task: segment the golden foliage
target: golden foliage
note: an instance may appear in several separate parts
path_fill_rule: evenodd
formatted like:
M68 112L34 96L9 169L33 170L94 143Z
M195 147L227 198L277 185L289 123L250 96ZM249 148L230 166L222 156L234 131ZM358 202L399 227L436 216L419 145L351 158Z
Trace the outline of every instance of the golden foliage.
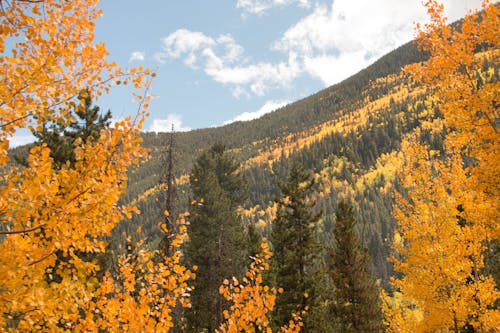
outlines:
M500 312L492 305L499 299L500 294L492 277L484 274L484 253L489 243L500 238L498 189L499 179L498 167L500 142L496 120L499 116L496 103L499 97L499 83L491 80L483 69L488 61L498 67L500 7L487 1L482 2L483 13L472 12L460 23L460 29L445 25L442 6L433 0L425 2L432 22L419 29L419 45L432 54L428 62L411 66L409 69L415 78L431 87L436 101L443 115L443 122L448 130L445 141L446 158L417 143L418 132L403 144L405 159L401 180L408 193L407 198L399 194L395 211L398 227L393 246L397 255L393 259L395 269L403 274L402 278L393 280L393 284L400 292L397 303L386 299L384 309L389 332L407 331L422 332L452 329L455 333L467 324L484 333L498 327ZM475 51L485 47L492 49L487 54L477 55ZM410 315L409 307L420 313L420 317Z
M195 274L181 264L182 253L179 248L187 237L184 216L181 215L178 225L179 232L172 241L172 255L166 256L157 252L157 261L153 261L153 253L143 249L139 250L135 258L131 254L124 256L120 262L120 277L113 279L108 272L100 285L94 293L93 299L85 304L84 313L84 318L79 320L74 330L78 332L98 331L121 332L168 332L173 326L172 310L178 305L186 308L190 307L189 295L191 290L188 281L195 278Z
M103 253L105 246L103 240L118 222L137 211L134 207L118 206L118 200L127 188L127 168L145 156L146 151L140 147L140 131L150 97L135 95L140 104L136 119L127 118L110 128L103 129L95 142L75 141L76 164L55 168L47 147L43 145L32 148L29 154L27 167L20 169L14 168L0 178L0 329L12 331L64 331L74 326L80 318L80 310L86 307L92 299L96 282L95 273L99 268L95 262L82 260L78 253ZM136 89L146 88L148 71L141 68L124 71L106 60L107 52L104 44L94 42L95 21L101 14L96 7L98 0L72 1L45 0L2 2L0 15L0 165L8 163L9 140L18 128L39 129L49 122L67 124L73 119L68 110L82 102L77 97L81 89L87 89L92 96L99 96L115 84L129 83ZM60 278L60 282L52 281L56 273Z
M338 112L339 118L325 122L302 132L290 134L283 138L276 139L272 144L264 150L261 149L257 155L245 161L242 167L247 168L261 164L267 164L272 171L272 164L283 157L287 157L291 154L311 146L316 143L335 133L340 133L344 135L356 130L367 123L370 115L376 115L385 112L389 109L391 102L399 102L407 98L423 95L425 91L422 87L413 87L409 90L402 74L397 77L402 83L391 89L388 93L373 101L366 99L365 104L349 112L342 110ZM395 80L395 75L383 78L371 84L373 86L383 86Z
M272 332L268 316L273 311L277 293L282 291L275 288L271 288L263 283L262 272L269 269L268 261L272 255L268 248L268 244L265 242L261 244L262 252L256 255L241 283L234 276L231 281L225 279L219 290L226 300L233 302L229 310L224 311L224 317L225 321L216 332L222 333L255 332ZM289 324L281 328L281 332L286 333L299 333L302 326L301 318L299 314L295 314Z
M456 326L461 327L468 323L483 329L488 326L489 318L498 317L498 311L489 308L500 295L492 278L479 274L484 265L483 255L486 245L484 241L491 234L491 230L480 223L459 223L460 212L456 209L463 200L473 200L473 197L457 197L449 195L450 183L467 178L461 167L460 159L456 158L448 163L430 158L430 153L427 148L411 141L403 147L407 159L404 165L405 171L409 172L402 180L411 202L399 194L397 198L398 205L395 209L395 217L398 222L398 229L393 245L399 259L393 259L395 269L405 274L402 278L393 280L393 284L401 292L403 300L422 312L423 316L415 325L414 332L424 332ZM477 209L484 208L478 205Z
M131 83L137 88L141 88L145 79L142 70L132 69L126 74L114 63L110 63L105 59L107 52L104 43L94 43L95 20L102 14L96 7L98 0L72 1L45 0L41 1L10 1L2 4L0 15L0 120L1 127L0 138L0 162L5 163L7 159L8 138L19 128L40 128L48 121L67 123L69 119L68 111L75 102L75 98L82 89L88 88L92 96L99 96L118 80Z

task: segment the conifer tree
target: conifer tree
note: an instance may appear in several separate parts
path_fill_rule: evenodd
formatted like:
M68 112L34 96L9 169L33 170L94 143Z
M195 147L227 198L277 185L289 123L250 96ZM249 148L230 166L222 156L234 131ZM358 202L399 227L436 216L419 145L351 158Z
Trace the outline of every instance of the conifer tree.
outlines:
M330 312L338 332L381 332L381 315L378 295L379 293L375 280L371 275L368 269L369 259L367 249L362 246L356 230L356 221L351 204L341 200L336 213L336 221L333 231L335 242L335 247L329 249L328 271L334 286L334 300L330 306Z
M253 223L251 223L247 225L246 231L248 246L249 255L250 257L254 257L258 254L259 254L261 249L261 245L263 240L261 235Z
M316 226L322 215L313 211L314 203L309 198L315 184L313 176L301 165L293 162L287 184L280 184L282 196L278 203L278 209L276 219L273 223L272 240L274 255L272 263L272 273L276 286L283 289L283 293L278 295L273 319L277 328L292 320L291 313L304 310L311 312L311 308L319 297L318 282L322 280L319 275L317 268L321 248L316 233ZM307 321L306 315L303 331L308 332L311 325Z
M174 126L172 123L172 128L169 137L166 154L162 159L163 169L163 173L161 176L161 182L166 188L162 195L160 202L160 206L163 212L165 212L164 220L166 225L166 233L159 245L160 252L167 254L170 252L171 242L177 233L175 221L176 219L176 201L177 197L175 180L174 169Z
M80 92L78 97L79 103L73 106L71 114L73 118L69 125L54 123L44 126L41 131L34 132L33 135L37 138L39 143L45 143L50 150L50 155L54 160L55 165L60 167L68 161L72 166L75 162L74 145L76 139L81 139L83 143L90 141L94 142L100 137L100 131L110 125L111 113L109 110L104 114L100 114L100 107L92 105L92 97L89 89L85 89Z
M109 110L104 114L100 114L100 107L93 105L91 92L87 88L78 93L78 98L72 107L70 113L73 119L68 125L57 123L50 123L43 127L41 131L36 131L32 134L38 139L38 144L46 144L50 151L50 156L53 160L55 168L60 168L68 162L71 169L73 168L76 161L74 149L75 147L75 140L79 139L84 143L90 143L95 142L99 139L101 131L110 125L111 113ZM100 279L112 263L111 253L107 247L105 253L91 253L84 251L77 251L76 255L84 261L89 262L96 260L101 268L97 275ZM55 252L57 259L54 266L49 267L46 277L47 281L60 283L63 280L60 274L63 266L71 259L68 255L64 256L61 250ZM17 160L25 165L25 161Z
M212 332L221 325L224 319L223 311L228 309L228 303L219 292L219 287L225 279L240 276L244 270L248 255L248 243L242 223L236 212L236 208L245 201L245 194L246 184L238 172L239 166L221 144L216 144L197 159L190 176L190 184L195 199L190 210L190 224L188 228L189 239L185 251L187 261L193 267L197 265L198 269L192 296L192 310L187 314L188 326L188 331L199 332L205 330Z

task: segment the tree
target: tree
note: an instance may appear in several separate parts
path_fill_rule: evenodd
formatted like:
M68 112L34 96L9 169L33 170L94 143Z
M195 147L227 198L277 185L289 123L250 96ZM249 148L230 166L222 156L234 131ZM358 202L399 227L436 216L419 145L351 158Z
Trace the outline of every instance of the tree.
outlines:
M103 115L100 114L100 107L92 105L92 99L91 92L87 89L80 91L78 98L78 104L75 103L72 107L73 110L70 114L73 118L68 126L58 123L53 123L47 126L44 125L41 131L36 131L32 134L38 139L38 143L45 143L50 150L50 155L53 159L55 165L60 166L68 162L73 166L75 162L74 146L76 139L81 139L84 144L90 141L94 142L98 140L101 131L110 125L111 117L111 113L109 110Z
M404 143L403 148L406 158L403 170L410 170L401 180L407 191L407 198L399 193L396 197L398 204L394 211L398 226L394 237L393 246L396 254L393 259L395 269L403 274L401 278L394 278L392 283L398 293L399 311L392 300L386 299L386 324L395 331L402 330L425 332L438 329L449 329L456 333L470 325L477 331L486 332L498 323L499 313L493 306L500 295L497 290L493 278L481 273L484 266L483 255L485 250L484 237L477 229L477 225L464 220L459 208L462 200L450 194L450 184L456 180L463 181L468 176L463 172L461 157L455 156L446 161L439 160L427 147L420 144L415 140ZM395 323L397 317L406 319Z
M247 243L242 223L236 212L238 205L242 204L245 197L245 183L238 171L238 165L221 144L216 144L201 154L197 159L190 175L191 188L195 199L190 211L191 217L191 222L188 227L189 240L185 250L187 263L198 266L198 272L192 295L192 310L187 316L189 329L196 332L206 329L212 331L219 327L224 318L223 311L228 309L228 304L219 292L219 286L224 280L233 276L238 277L243 273L248 254Z
M382 321L379 302L379 292L374 278L369 271L369 256L366 249L362 245L356 230L356 224L352 204L342 201L338 205L333 233L335 241L335 246L329 249L328 271L334 287L333 300L330 304L330 312L338 332L380 332Z
M495 306L500 294L494 280L485 268L485 251L500 238L498 187L500 180L498 170L500 139L498 131L498 93L500 86L486 63L498 64L498 46L500 42L500 6L483 0L482 11L471 12L458 24L447 26L442 5L434 1L427 1L426 6L432 22L419 29L418 46L431 54L428 62L411 66L407 69L417 81L427 85L430 89L432 99L443 115L446 154L443 156L418 142L418 132L402 145L406 158L401 178L407 194L398 195L395 215L398 225L393 244L395 255L393 259L395 269L403 275L393 280L393 285L398 293L399 303L410 307L401 306L387 298L385 304L387 324L391 331L407 330L409 324L416 333L439 330L488 332L497 328L500 321L500 312ZM412 319L404 322L400 318Z
M314 185L314 178L305 168L297 163L293 163L287 182L280 185L282 196L278 203L278 208L272 231L272 242L274 253L271 271L277 287L283 288L284 292L277 297L276 308L273 318L277 328L290 321L293 312L307 309L314 304L319 295L317 286L321 280L317 267L321 252L321 247L318 241L316 233L317 224L321 217L321 212L317 213L313 212L314 203L309 198ZM304 331L308 329L309 324L305 316Z
M96 287L94 276L99 268L95 262L85 262L78 257L77 252L103 252L105 247L103 239L119 221L137 211L132 207L119 205L118 201L126 188L128 167L145 156L145 152L140 146L140 130L149 98L140 96L141 102L136 121L128 118L102 131L96 141L88 142L78 139L74 143L75 165L56 168L46 143L30 149L27 168L11 168L6 172L2 171L0 190L0 322L0 330L54 332L71 329ZM24 128L40 131L50 123L69 124L74 119L69 110L78 103L78 94L87 86L92 96L99 96L120 80L133 84L138 90L145 87L146 71L132 69L127 73L105 59L107 54L104 44L94 42L95 20L101 15L94 0L78 1L45 0L41 1L3 1L0 12L0 165L8 163L9 139L17 129ZM58 250L69 260L61 269L61 282L55 287L46 278L55 263Z
M37 144L41 145L45 144L50 150L50 156L54 162L54 167L60 169L62 165L68 164L70 167L74 167L76 161L74 149L75 143L77 139L84 144L97 142L101 134L101 131L109 127L111 119L111 112L108 110L104 115L100 115L100 107L92 105L92 97L88 89L84 89L79 94L70 114L73 118L68 126L57 123L52 123L43 127L42 131L37 131L33 133L38 140ZM102 277L103 271L107 269L108 263L105 257L110 257L109 247L106 247L106 253L93 253L77 251L75 254L80 258L88 262L95 260L99 263L101 270L99 273ZM59 273L61 262L66 262L71 258L64 255L63 251L58 250L55 254L57 258L54 266L47 269L51 271L47 276L48 281L56 282L61 280L61 276ZM23 161L23 165L27 166L27 162Z
M142 241L137 244L138 252L124 255L120 258L119 273L113 278L108 271L94 293L94 297L80 311L81 315L73 329L77 332L87 332L91 331L106 332L169 332L174 326L174 309L178 306L189 308L190 280L195 279L195 274L181 264L182 253L180 247L187 237L184 215L182 213L178 222L178 232L171 241L171 252L168 256L164 253L153 253L145 249ZM166 224L162 224L162 228L167 234ZM163 260L154 260L154 256L160 256Z
M269 260L273 254L269 250L269 246L265 240L261 245L261 252L256 254L253 258L249 269L243 278L241 284L234 276L231 280L225 279L219 289L224 298L231 303L230 308L224 312L224 321L216 331L217 333L236 332L271 332L269 316L274 309L277 293L284 292L280 289L272 288L265 284L261 274L269 269ZM301 313L291 313L292 320L279 330L284 333L298 333L303 325L300 316Z
M176 189L174 171L174 126L172 123L172 129L169 138L167 154L162 160L162 164L164 165L161 181L166 187L165 191L163 191L163 197L160 203L159 203L167 213L165 216L165 222L167 226L168 234L165 234L160 243L159 248L165 253L169 252L171 239L176 236L176 226L173 222L175 219L175 211L174 213L176 198Z

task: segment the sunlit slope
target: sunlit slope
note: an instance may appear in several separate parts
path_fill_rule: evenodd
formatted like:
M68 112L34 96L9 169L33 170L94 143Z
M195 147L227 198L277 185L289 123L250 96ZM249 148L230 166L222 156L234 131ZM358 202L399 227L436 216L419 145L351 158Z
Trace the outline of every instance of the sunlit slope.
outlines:
M191 199L187 184L187 175L194 159L200 151L218 141L224 142L240 162L249 186L249 197L246 205L240 210L247 223L255 223L264 235L269 235L271 222L274 214L274 200L279 194L277 183L285 178L291 161L298 160L313 171L317 180L316 200L318 209L323 209L324 215L320 228L324 242L329 241L326 231L332 228L334 213L338 199L347 197L355 201L361 234L373 258L375 272L385 280L390 273L386 261L388 251L387 242L394 224L391 214L392 192L398 185L394 174L400 164L400 142L405 135L422 125L423 120L436 112L426 100L426 91L413 83L401 69L404 65L425 59L410 43L392 52L371 66L345 81L283 108L254 121L234 123L226 126L175 134L175 170L178 181L177 196L177 211L186 210ZM132 171L126 200L135 202L143 213L130 223L121 226L120 231L133 232L138 224L142 225L143 234L153 239L159 236L156 224L162 217L162 195L165 191L165 185L161 183L161 176L165 171L164 155L169 134L148 134L144 135L145 146L151 149L151 157L139 168ZM441 137L440 131L429 128L422 132L434 146L439 149Z
M366 105L369 100L376 100L386 95L397 82L389 82L383 85L377 85L373 82L393 74L398 74L404 65L422 60L426 57L418 52L415 46L409 43L397 49L383 57L372 65L340 83L323 90L313 95L293 103L253 121L233 123L222 127L196 130L185 133L177 133L175 138L176 144L176 160L177 172L181 174L189 170L197 152L208 147L215 142L222 141L236 152L241 162L257 156L275 142L283 141L290 135L294 136L321 126L345 114L349 114ZM147 132L144 136L144 145L152 150L151 158L138 170L134 171L131 175L128 200L131 200L151 187L158 183L161 166L160 155L165 151L168 135L164 133L156 134Z

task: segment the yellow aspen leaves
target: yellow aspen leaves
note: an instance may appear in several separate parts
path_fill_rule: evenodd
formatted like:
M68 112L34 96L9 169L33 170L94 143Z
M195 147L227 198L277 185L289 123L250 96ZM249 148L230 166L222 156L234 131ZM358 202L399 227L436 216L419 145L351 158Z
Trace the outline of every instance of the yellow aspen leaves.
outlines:
M95 21L101 14L97 7L98 0L69 1L59 0L37 1L3 1L0 13L0 163L2 170L0 187L0 330L54 332L72 329L80 319L80 310L90 304L96 285L95 273L100 269L96 263L81 260L77 253L103 253L105 248L104 239L119 221L137 211L134 207L119 206L118 200L125 191L127 183L127 169L145 156L146 151L140 147L140 132L146 110L141 107L135 120L128 118L116 123L114 127L102 129L99 139L85 143L80 140L75 141L75 165L55 168L46 145L34 146L29 153L27 166L22 168L7 167L9 140L17 129L39 129L51 122L67 124L72 120L69 110L80 102L77 95L85 88L95 97L105 94L117 80L130 83L137 89L145 89L148 83L145 73L138 70L125 71L106 59L107 53L104 43L94 42ZM149 97L141 96L142 106L146 105ZM116 300L110 303L110 310L116 305ZM103 288L109 288L109 281L105 281Z
M107 272L104 278L104 282L95 290L93 299L85 304L84 315L72 328L77 332L101 331L124 332L167 332L174 326L172 311L178 305L189 309L190 305L189 297L191 288L188 282L195 278L195 274L181 264L182 253L180 247L187 236L185 229L184 231L176 235L171 255L167 256L157 253L155 262L153 262L155 254L144 249L139 250L135 258L130 254L122 258L120 265L120 277L113 279ZM179 225L185 225L184 215L180 215ZM123 285L120 284L120 279L124 281Z
M277 292L276 288L271 288L267 285L263 285L262 272L269 269L269 264L268 262L272 255L269 249L268 243L265 241L261 245L262 251L254 257L247 272L241 282L233 277L231 280L225 279L219 289L224 298L232 303L229 310L225 310L223 313L225 321L216 332L222 333L243 332L272 332L270 327L269 316L274 308ZM281 328L281 332L288 333L299 332L302 325L301 319L298 314L293 314L293 320L286 326Z
M397 291L392 298L385 295L383 308L388 332L423 332L447 330L458 332L465 327L471 327L480 332L487 332L498 328L500 313L493 305L500 297L495 281L485 270L485 253L491 242L500 240L499 174L498 169L500 138L496 122L498 118L499 83L494 80L487 66L499 67L500 23L500 6L483 0L481 11L469 13L458 26L447 26L442 7L437 1L430 0L425 3L432 22L419 28L419 46L430 53L430 61L407 68L414 78L431 88L432 96L443 116L443 121L447 131L445 141L446 156L441 156L418 142L418 132L405 141L402 148L405 159L401 175L401 181L408 194L396 196L397 206L394 211L398 226L394 243L394 269L402 273L402 278L394 278L392 282Z
M255 325L262 331L269 326L269 319L268 317L274 306L276 295L276 290L262 284L262 271L269 269L268 259L272 256L266 243L264 243L262 252L256 256L250 265L250 269L245 275L241 284L234 276L231 280L225 279L219 289L220 292L227 300L233 302L229 311L224 311L224 317L226 321L217 331L221 333L232 332L255 332Z

